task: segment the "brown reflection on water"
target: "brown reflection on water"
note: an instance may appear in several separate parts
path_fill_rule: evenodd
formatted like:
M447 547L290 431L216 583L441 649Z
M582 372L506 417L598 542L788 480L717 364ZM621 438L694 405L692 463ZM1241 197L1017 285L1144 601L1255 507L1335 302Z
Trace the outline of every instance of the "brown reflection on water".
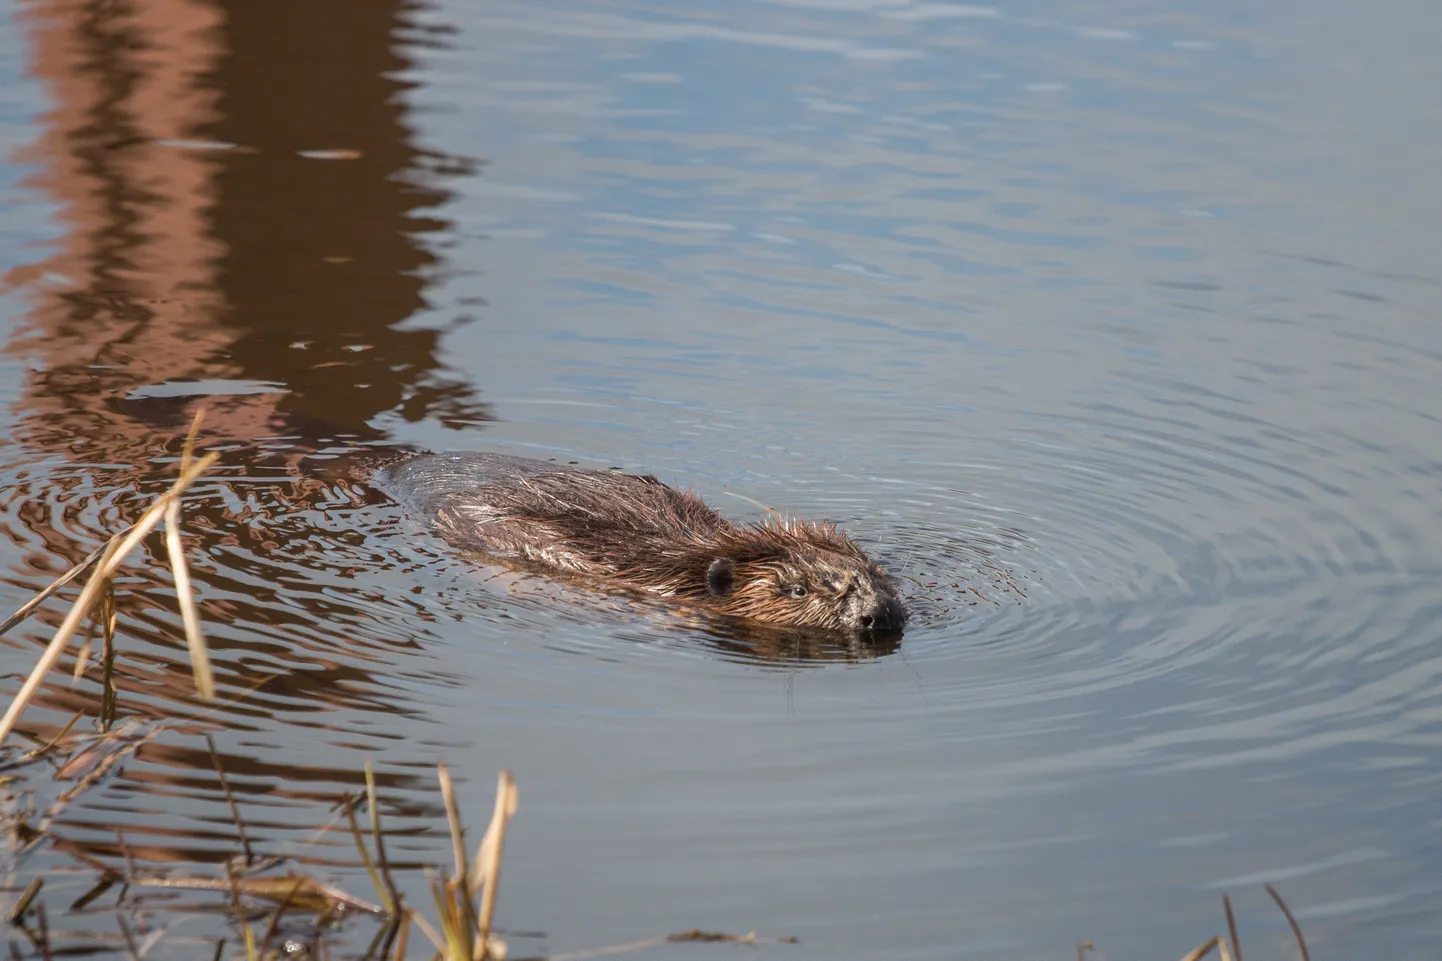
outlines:
M214 156L166 145L190 136L214 119L217 93L203 81L221 57L223 11L206 0L169 0L141 5L53 0L30 5L22 19L30 37L29 69L44 85L54 106L42 119L38 138L19 158L40 166L30 184L48 194L60 207L61 236L52 255L8 273L7 284L25 286L36 304L8 349L36 365L19 410L30 438L42 446L61 446L71 437L115 445L115 417L106 404L136 385L215 369L209 360L225 343L213 320L223 298L214 281L214 267L225 247L207 222L214 199Z
M404 24L402 4L329 0L280 4L231 3L226 10L231 55L221 60L213 79L222 93L218 120L207 127L207 135L249 148L228 158L216 177L215 231L228 247L217 274L228 303L229 359L238 369L284 382L293 392L279 403L283 412L362 432L378 414L395 411L412 421L429 415L457 425L489 419L466 382L440 370L435 330L394 330L394 325L426 307L424 285L439 263L424 241L450 226L433 211L449 196L439 185L439 169L461 176L475 171L476 163L422 152L413 144L405 119L403 72L411 66L394 38Z
M154 386L186 381L241 381L245 392L211 403L207 429L226 440L245 440L293 430L376 434L370 423L387 412L473 424L489 416L464 380L445 374L437 355L438 331L394 329L426 305L422 288L438 264L424 238L448 226L429 212L447 199L434 168L465 174L475 165L438 161L413 145L405 121L401 3L256 4L166 0L129 4L100 1L41 0L27 10L31 72L44 83L53 103L24 159L41 167L31 182L60 205L63 235L52 253L5 278L34 296L34 308L7 350L36 365L19 408L23 440L41 449L63 449L105 462L145 460L185 419L182 403Z
M292 461L318 437L378 438L382 415L474 425L490 418L471 384L442 368L435 329L397 329L426 306L425 285L440 266L429 239L449 226L433 212L448 196L440 177L470 174L476 165L434 158L415 145L405 119L406 5L400 2L251 3L240 0L33 0L23 14L30 70L52 103L19 159L37 168L28 185L55 203L60 238L3 280L32 304L5 350L28 368L13 409L18 427L0 462L0 517L22 563L5 576L20 595L39 588L137 515L137 506L173 476L177 439L199 398L206 402L206 439L238 446L187 502L187 535L218 672L219 708L196 704L169 575L158 563L158 541L117 587L122 653L116 663L122 715L160 726L116 781L68 811L55 833L103 858L116 854L109 811L133 809L119 793L179 795L222 828L204 837L191 819L146 828L145 859L216 860L230 847L212 757L195 746L198 731L254 732L276 742L332 738L353 750L323 752L341 767L278 765L263 752L221 752L242 802L319 802L359 784L363 755L399 737L417 713L392 675L398 655L415 650L425 628L387 626L410 601L356 586L352 574L385 551L362 532L351 497L327 485L300 486L283 463L263 463L249 444L275 435L304 436ZM98 664L71 687L72 658L58 668L20 726L42 740L57 735L71 714L97 714ZM60 616L49 610L1 641L13 648L5 670L22 670ZM314 825L325 813L309 806L265 823L253 841ZM380 771L381 786L404 793L418 778ZM428 810L428 801L392 799L399 809Z

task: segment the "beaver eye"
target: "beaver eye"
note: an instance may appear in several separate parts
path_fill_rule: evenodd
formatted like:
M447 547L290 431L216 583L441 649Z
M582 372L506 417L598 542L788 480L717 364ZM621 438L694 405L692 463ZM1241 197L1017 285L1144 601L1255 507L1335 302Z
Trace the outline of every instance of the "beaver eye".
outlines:
M794 584L783 588L783 593L794 598L802 598L806 596L808 592L806 585Z

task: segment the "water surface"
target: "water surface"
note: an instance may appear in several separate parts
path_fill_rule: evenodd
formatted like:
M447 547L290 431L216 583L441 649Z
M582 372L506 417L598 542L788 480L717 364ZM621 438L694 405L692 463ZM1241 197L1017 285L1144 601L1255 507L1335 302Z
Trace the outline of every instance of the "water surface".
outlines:
M1282 888L1320 957L1431 958L1442 929L1441 783L1442 326L1437 323L1442 18L1427 4L1030 3L996 7L914 2L284 4L183 0L136 6L35 1L0 7L0 270L4 603L12 608L122 525L171 477L191 411L207 400L206 443L227 453L186 504L196 575L226 707L165 728L54 828L101 860L133 855L159 867L221 863L235 847L203 733L211 733L257 843L365 893L347 837L313 835L374 758L400 861L447 861L433 770L443 760L461 775L468 823L485 823L493 771L510 765L522 784L499 910L522 952L570 951L692 926L800 937L765 952L884 959L1069 957L1085 938L1114 958L1175 957L1221 929L1220 892L1236 901L1248 954L1287 957L1290 934L1260 885ZM915 616L901 643L878 648L753 633L475 567L306 458L384 444L499 451L653 472L746 519L763 504L840 522L907 583ZM170 577L153 563L121 583L122 713L154 719L196 715ZM94 671L72 688L68 661L24 724L42 739L96 702ZM111 925L62 910L92 882L80 871L48 883L52 925L80 933ZM6 637L3 671L27 671L58 614ZM680 944L656 955L734 950Z

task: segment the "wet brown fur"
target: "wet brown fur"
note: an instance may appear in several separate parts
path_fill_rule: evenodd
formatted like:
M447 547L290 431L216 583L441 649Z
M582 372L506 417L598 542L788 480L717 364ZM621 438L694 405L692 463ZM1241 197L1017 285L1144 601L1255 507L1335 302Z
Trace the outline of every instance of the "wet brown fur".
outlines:
M887 575L848 537L832 524L776 519L743 527L725 519L694 494L666 486L653 477L606 471L568 469L510 458L517 468L496 470L477 486L442 493L426 505L437 531L454 544L518 566L599 579L697 604L723 613L767 622L826 629L899 630L906 616Z

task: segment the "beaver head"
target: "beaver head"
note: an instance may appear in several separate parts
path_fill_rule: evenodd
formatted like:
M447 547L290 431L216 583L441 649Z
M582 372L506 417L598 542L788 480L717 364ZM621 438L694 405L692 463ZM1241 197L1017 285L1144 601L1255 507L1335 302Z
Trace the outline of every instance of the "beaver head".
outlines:
M896 632L902 629L908 617L893 584L850 538L830 524L785 521L736 528L709 546L720 549L705 565L704 582L707 606L729 614L782 625L867 632Z

